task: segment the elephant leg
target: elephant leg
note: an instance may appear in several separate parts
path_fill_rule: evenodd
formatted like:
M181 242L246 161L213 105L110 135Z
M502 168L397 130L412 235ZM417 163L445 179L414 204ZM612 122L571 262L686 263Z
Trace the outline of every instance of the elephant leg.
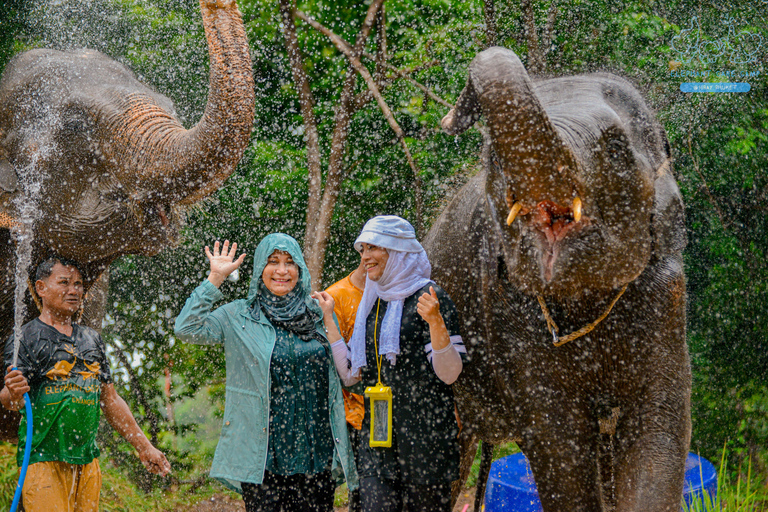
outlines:
M645 511L664 512L676 512L680 510L684 481L685 464L690 440L690 401L685 399L684 403L666 404L652 410L647 410L625 420L620 419L616 437L617 451L615 459L615 493L617 501L616 512L641 512Z
M477 450L479 439L467 429L463 429L459 435L460 455L459 480L452 482L452 495L451 506L454 506L468 478Z
M533 439L524 439L521 447L530 462L543 510L547 512L598 512L603 510L601 491L597 460L597 434L594 427L587 422L588 417L585 413L581 421L572 421L572 416L566 421L559 422L558 428L539 434Z
M493 460L494 449L494 445L486 441L482 441L481 448L481 459L474 503L474 510L478 511L482 510L482 506L484 502L484 497L486 490L490 471Z

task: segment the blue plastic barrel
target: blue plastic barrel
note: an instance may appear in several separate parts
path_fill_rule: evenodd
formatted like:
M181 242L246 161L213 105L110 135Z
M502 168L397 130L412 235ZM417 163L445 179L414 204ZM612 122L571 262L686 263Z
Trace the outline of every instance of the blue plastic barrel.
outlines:
M517 453L498 460L492 463L484 500L485 512L543 512L531 470L527 460L522 453ZM687 457L686 464L684 494L684 499L689 506L695 494L703 495L704 488L708 494L713 500L717 492L717 474L713 465L708 461L691 452Z

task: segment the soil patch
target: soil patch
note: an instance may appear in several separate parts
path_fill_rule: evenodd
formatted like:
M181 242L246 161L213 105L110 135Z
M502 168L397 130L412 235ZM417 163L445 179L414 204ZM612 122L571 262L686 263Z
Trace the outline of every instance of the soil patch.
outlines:
M242 499L232 497L223 493L217 494L190 507L183 512L245 512L245 508ZM466 504L470 505L465 512L474 512L473 507L475 492L475 487L463 490L459 497L455 506L453 512L462 512ZM347 512L347 507L336 507L333 512ZM182 512L180 508L177 512Z

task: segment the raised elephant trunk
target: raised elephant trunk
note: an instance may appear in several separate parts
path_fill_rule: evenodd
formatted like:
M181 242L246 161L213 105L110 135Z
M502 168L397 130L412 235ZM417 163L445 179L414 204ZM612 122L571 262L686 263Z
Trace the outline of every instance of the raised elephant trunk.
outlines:
M107 125L114 135L110 137L114 160L126 162L123 168L129 183L137 183L132 195L135 200L163 203L191 204L214 192L233 171L248 143L255 110L255 97L249 48L240 12L234 0L200 0L203 22L208 43L210 60L209 95L203 118L189 131L152 97L139 92L127 95L122 100L123 106Z
M506 178L507 224L511 224L517 216L532 213L540 224L555 224L561 219L580 221L583 192L577 162L572 152L562 141L533 90L528 74L514 52L503 48L495 47L479 53L470 65L468 82L455 107L443 120L443 128L452 135L465 130L482 114L487 121L495 154ZM552 236L558 236L558 229Z

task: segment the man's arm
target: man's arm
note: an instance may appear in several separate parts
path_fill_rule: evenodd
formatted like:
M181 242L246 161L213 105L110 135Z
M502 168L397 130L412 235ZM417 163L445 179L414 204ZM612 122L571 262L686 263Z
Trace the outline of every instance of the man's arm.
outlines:
M109 424L129 442L133 445L138 452L141 461L149 472L163 476L167 475L170 471L171 467L164 454L150 443L139 426L125 401L118 395L112 384L101 383L101 408Z
M5 384L0 393L0 401L6 409L16 411L24 407L23 395L30 390L28 383L22 372L18 370L14 370L9 366L4 380Z

